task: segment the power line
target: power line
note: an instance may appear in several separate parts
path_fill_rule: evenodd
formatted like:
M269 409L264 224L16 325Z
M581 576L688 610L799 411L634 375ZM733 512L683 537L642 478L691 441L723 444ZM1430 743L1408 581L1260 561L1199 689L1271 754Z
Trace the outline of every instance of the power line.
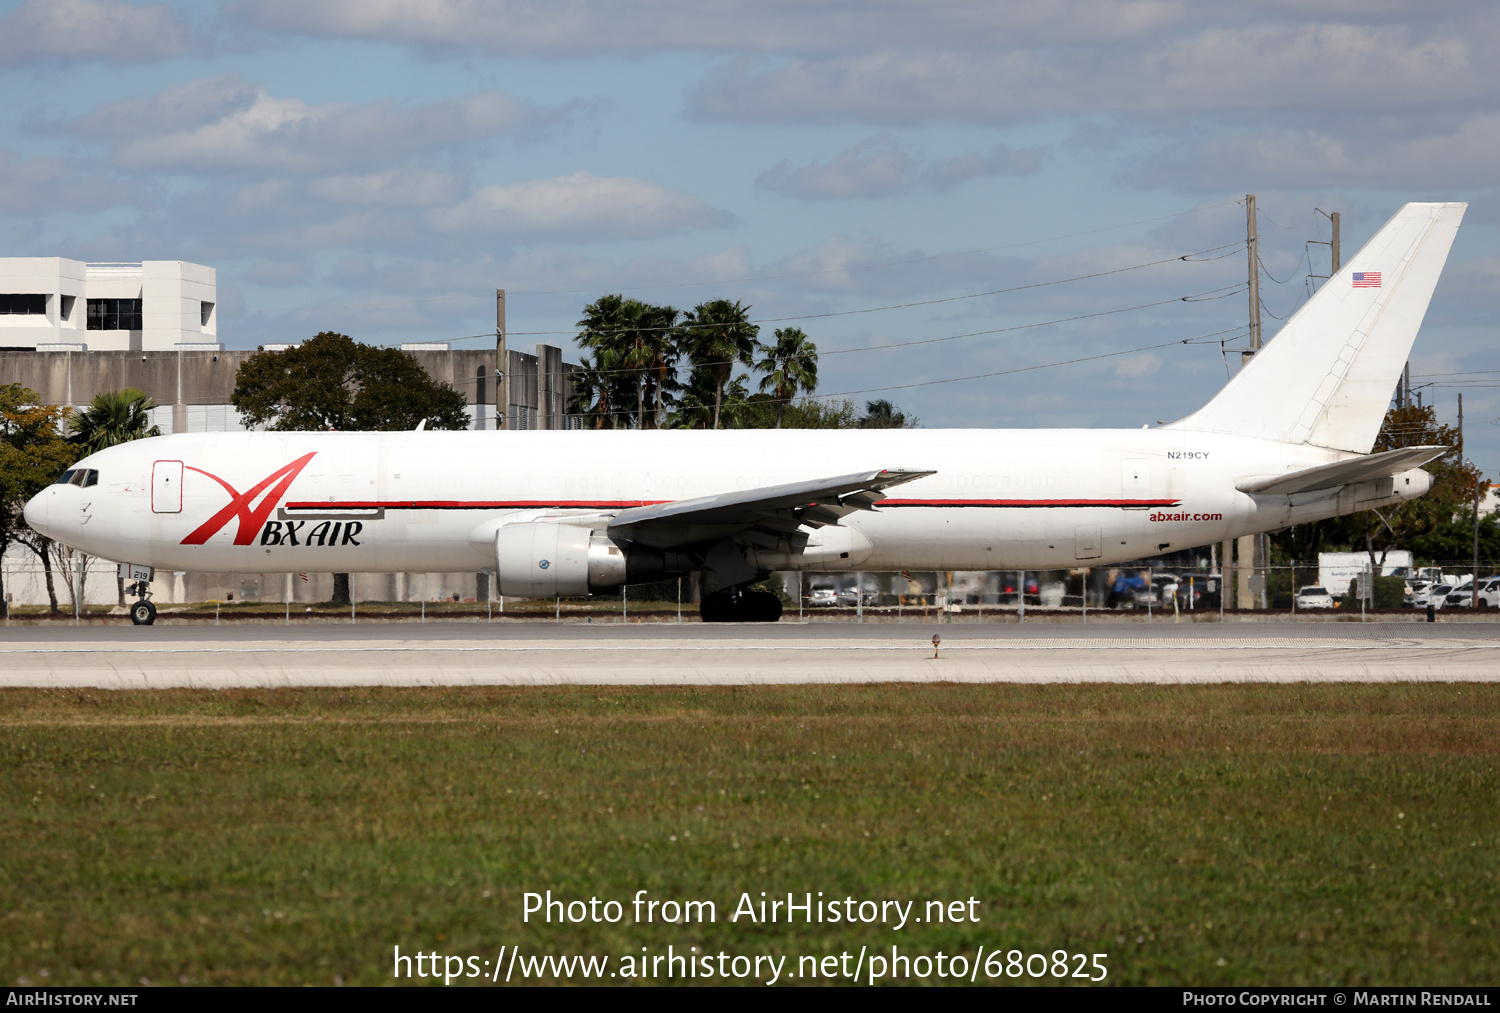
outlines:
M1245 247L1242 240L1194 252L1086 274L961 295L840 311L750 319L746 323L758 325L856 315L940 304L1031 290L1085 280L1089 280L1176 262L1193 263L1206 262L1234 255ZM602 335L621 333L646 333L663 332L686 327L718 325L685 324L645 328L623 328L593 332ZM578 333L577 328L568 330L530 331L507 331L509 336L571 336ZM464 340L494 337L493 331L450 340ZM1226 249L1231 252L1215 257L1203 256Z
M973 337L1008 333L1111 315L1178 303L1194 303L1215 301L1242 293L1245 289L1244 282L1199 293L1130 306L1116 308L1062 318L925 339L840 349L818 350L819 359L832 355L933 344ZM650 365L634 368L622 368L603 370L590 369L591 374L597 376L627 375L636 376L652 372ZM685 363L691 368L733 364L739 360L715 360ZM1229 333L1223 330L1214 334Z
M739 284L763 281L787 280L886 268L1007 250L1098 234L1202 213L1243 201L1234 199L1163 215L1105 227L990 247L876 263L774 275L754 275L737 278L631 286L636 291ZM382 308L474 299L491 297L485 293L380 302L361 302L298 308L305 311L340 309ZM584 289L512 290L511 295L583 294L601 291L601 286ZM563 333L559 332L524 332L529 333Z
M846 397L851 395L936 385L1022 373L1070 365L1180 345L1211 344L1223 335L1245 331L1244 324L1227 329L1145 346L1082 357L987 373L905 384L821 394L808 394L803 396L812 399ZM636 414L634 409L622 409L602 413L592 411L568 413L574 417L589 418L631 416ZM743 405L749 402L736 402Z
M1009 375L1075 364L1178 345L1186 345L1229 332L1221 331L1186 339L1182 339L1129 349L994 372L936 380L824 394L809 395L813 397L837 397L876 392L907 389ZM1236 331L1243 329L1238 327L1229 330Z
M1205 302L1229 297L1243 292L1245 287L1242 283L1188 296L1176 297L1138 305L1107 310L1047 321L935 338L843 349L835 349L819 353L825 355L932 344L969 337L1004 333L1106 316L1181 302Z

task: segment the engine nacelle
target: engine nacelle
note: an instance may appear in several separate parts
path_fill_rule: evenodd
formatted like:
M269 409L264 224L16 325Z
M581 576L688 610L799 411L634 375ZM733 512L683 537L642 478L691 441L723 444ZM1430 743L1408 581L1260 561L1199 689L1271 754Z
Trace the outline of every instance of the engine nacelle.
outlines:
M623 584L658 579L666 574L662 552L627 542L618 542L606 533L586 527L555 522L539 521L506 525L498 529L495 539L496 574L499 594L516 597L572 597L615 588Z

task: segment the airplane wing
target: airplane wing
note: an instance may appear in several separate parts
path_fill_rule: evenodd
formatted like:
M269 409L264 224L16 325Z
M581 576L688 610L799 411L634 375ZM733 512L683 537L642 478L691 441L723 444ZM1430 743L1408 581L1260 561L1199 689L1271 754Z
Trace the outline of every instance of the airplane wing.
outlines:
M1254 494L1291 494L1324 489L1332 489L1346 484L1395 475L1420 466L1447 453L1450 448L1438 446L1421 446L1398 449L1332 463L1273 477L1250 479L1235 486L1239 491Z
M610 534L623 534L659 548L674 548L723 538L749 528L788 533L805 526L814 528L838 523L840 519L857 510L870 510L886 496L883 490L933 474L931 470L882 470L723 493L709 496L626 509L608 520Z

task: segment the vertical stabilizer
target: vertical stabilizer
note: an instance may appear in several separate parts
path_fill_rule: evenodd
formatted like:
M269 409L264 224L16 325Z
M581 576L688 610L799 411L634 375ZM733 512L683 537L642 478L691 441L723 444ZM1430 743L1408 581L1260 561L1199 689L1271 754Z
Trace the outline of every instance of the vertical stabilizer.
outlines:
M1363 453L1370 452L1467 205L1462 203L1408 203L1325 284L1204 408L1171 426L1177 428L1204 430Z

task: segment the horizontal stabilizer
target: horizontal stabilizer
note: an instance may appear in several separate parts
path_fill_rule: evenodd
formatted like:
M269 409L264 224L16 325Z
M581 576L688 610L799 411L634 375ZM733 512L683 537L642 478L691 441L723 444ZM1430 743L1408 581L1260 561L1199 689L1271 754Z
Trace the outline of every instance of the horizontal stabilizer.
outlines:
M1323 465L1279 476L1248 480L1235 486L1239 491L1253 494L1284 495L1333 488L1352 483L1393 476L1420 466L1447 453L1450 448L1438 446L1420 446L1398 449Z
M750 525L768 515L782 511L809 510L808 524L837 523L838 518L857 509L867 509L881 498L883 489L931 475L933 471L911 470L880 470L849 475L735 491L704 497L643 506L625 510L610 519L610 528L671 521L681 524Z

